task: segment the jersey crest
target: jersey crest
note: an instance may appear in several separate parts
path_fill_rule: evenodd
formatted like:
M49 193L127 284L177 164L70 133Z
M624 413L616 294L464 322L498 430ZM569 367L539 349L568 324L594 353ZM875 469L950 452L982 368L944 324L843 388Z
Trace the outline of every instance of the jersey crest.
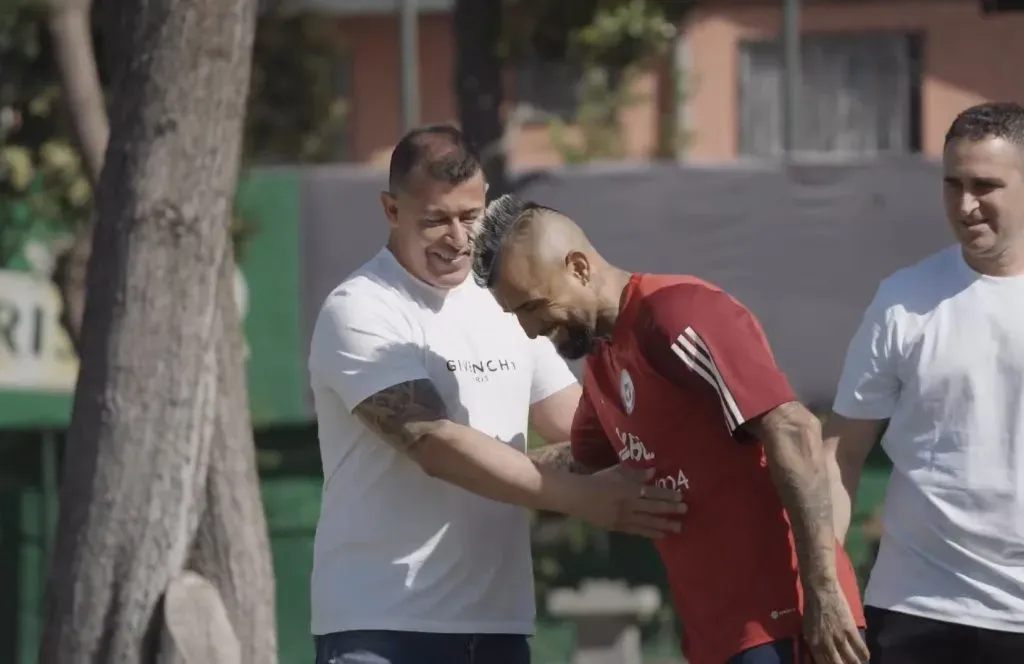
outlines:
M631 415L634 409L636 396L634 384L630 374L623 368L620 373L620 393L623 407L627 415Z

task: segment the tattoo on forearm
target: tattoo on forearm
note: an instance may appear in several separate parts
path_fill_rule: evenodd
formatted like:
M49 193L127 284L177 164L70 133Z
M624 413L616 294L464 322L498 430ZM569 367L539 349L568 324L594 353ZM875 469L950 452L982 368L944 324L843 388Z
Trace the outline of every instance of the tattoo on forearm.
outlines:
M813 417L801 404L793 402L779 407L767 414L760 420L758 433L766 447L766 453L774 482L791 522L802 579L805 586L832 580L835 570L835 544L829 475L820 438L820 431L814 423Z
M573 458L570 442L550 444L529 452L529 457L540 468L552 470L562 470L577 474L591 474L597 471L580 463Z
M427 433L441 421L448 419L448 411L441 396L430 380L422 379L399 384L385 389L367 398L352 411L363 423L400 452L407 453L413 451Z

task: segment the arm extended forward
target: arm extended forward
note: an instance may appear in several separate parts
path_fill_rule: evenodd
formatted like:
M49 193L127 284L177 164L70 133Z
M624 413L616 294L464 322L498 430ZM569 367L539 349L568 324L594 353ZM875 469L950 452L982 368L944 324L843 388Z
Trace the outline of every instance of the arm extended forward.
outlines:
M649 535L677 530L678 522L658 516L683 512L679 494L656 487L636 487L607 482L534 463L529 457L481 432L451 421L442 398L429 380L415 380L387 388L367 398L354 409L354 414L388 444L417 463L428 474L490 499L536 509L549 510L583 518L606 528Z

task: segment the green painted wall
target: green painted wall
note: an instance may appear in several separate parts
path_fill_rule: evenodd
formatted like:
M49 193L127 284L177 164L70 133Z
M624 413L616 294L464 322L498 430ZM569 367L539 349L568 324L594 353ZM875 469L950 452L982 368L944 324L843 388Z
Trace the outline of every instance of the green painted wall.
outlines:
M254 173L241 183L238 210L254 227L254 234L243 250L240 263L245 275L250 295L250 306L245 321L245 332L251 355L248 365L250 407L254 426L259 427L307 423L311 417L305 400L306 376L300 290L301 286L300 205L301 175L297 170L274 170Z

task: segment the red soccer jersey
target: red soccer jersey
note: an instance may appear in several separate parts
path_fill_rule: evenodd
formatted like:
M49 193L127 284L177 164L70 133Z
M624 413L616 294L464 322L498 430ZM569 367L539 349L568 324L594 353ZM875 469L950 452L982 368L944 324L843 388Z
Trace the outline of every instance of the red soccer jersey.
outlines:
M690 664L722 664L739 652L771 641L798 636L802 628L802 595L792 530L768 470L763 444L749 437L742 424L781 405L798 399L775 361L759 324L749 311L721 289L693 277L634 275L628 284L612 339L587 357L583 396L573 425L572 448L576 460L593 467L606 467L619 462L656 470L655 483L680 489L690 510L682 518L682 531L657 541L684 629L684 649ZM865 624L855 575L845 551L837 544L838 577L860 627Z

